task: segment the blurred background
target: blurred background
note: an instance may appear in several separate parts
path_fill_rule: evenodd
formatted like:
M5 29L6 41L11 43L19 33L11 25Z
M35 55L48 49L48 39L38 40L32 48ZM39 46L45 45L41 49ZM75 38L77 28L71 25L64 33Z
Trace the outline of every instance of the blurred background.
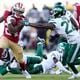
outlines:
M22 2L25 6L25 11L24 15L30 20L28 21L35 23L40 22L44 23L42 22L48 22L48 20L50 17L50 12L52 8L56 2L62 2L66 7L69 11L73 12L73 5L80 2L80 0L0 0L0 16L3 15L3 14L6 9L10 10L12 5L16 3L17 2ZM24 44L22 45L24 45L24 49L28 49L27 50L32 48L32 49L36 47L36 37L39 37L45 39L46 43L45 44L45 48L48 48L46 47L49 42L49 36L51 32L51 30L42 29L38 29L32 28L28 26L27 29L25 26L21 33L20 38L20 40L22 40ZM3 25L5 24L1 23L0 24L0 37L3 33L4 26Z

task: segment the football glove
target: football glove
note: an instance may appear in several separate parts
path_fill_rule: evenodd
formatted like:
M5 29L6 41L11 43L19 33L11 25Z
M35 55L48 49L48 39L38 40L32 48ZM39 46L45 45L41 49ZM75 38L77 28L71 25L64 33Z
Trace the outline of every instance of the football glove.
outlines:
M20 22L25 26L28 26L29 24L29 23L28 19L24 19L23 21Z

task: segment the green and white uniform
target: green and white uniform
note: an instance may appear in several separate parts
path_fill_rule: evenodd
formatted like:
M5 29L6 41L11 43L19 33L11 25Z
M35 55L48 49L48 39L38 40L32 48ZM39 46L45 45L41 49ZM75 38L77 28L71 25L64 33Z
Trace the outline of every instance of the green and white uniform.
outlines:
M67 60L68 63L73 63L76 58L76 57L78 54L80 43L80 35L73 25L70 20L70 17L66 15L62 16L59 18L57 18L53 19L55 18L50 19L49 23L51 23L55 25L55 28L54 29L57 33L66 38L68 43L69 43L70 47L68 51L68 55Z
M59 60L60 60L60 56L61 56L59 52L58 51L54 51L50 52L47 56L47 59L43 59L41 63L34 66L33 70L28 72L32 74L42 73L46 73L50 71L56 66L61 70L67 73L71 74L71 72L64 68L62 64ZM58 61L56 63L54 60L55 57Z

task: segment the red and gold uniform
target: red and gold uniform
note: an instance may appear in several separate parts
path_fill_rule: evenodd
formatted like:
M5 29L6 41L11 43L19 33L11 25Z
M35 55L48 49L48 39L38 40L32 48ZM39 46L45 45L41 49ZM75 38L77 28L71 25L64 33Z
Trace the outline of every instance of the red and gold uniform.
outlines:
M19 18L17 18L11 15L12 13L8 11L5 11L4 16L5 20L3 21L5 21L4 26L4 36L10 40L16 43L18 43L20 31L16 32L14 36L12 36L9 32L8 27L8 23L9 23L11 18L15 20L14 27L16 26L17 28L16 24L17 26L18 24L21 20L23 20L24 17L23 16Z
M80 3L79 3L75 5L74 8L74 12L73 13L77 20L79 24L79 28L77 29L80 29Z
M11 11L5 11L3 16L0 18L0 22L4 20L4 30L3 35L0 39L0 56L3 51L3 49L8 48L10 48L12 50L13 54L18 62L19 62L20 66L22 70L23 75L27 78L31 78L31 77L27 71L26 70L26 65L23 59L23 49L19 44L18 46L19 36L20 32L24 25L20 22L24 20L23 12L24 14L24 7L22 3L17 3L12 7Z
M24 50L17 44L19 39L19 35L21 30L20 29L19 31L15 33L15 35L14 36L11 33L10 34L8 29L8 25L10 22L11 19L15 19L14 27L17 27L18 23L23 19L24 19L24 16L20 17L20 18L17 18L12 15L12 12L9 11L5 11L3 16L4 16L4 32L3 32L3 36L0 38L0 48L11 48L17 60L19 60L19 63L21 60L22 59L22 51ZM20 54L21 53L21 54ZM20 54L20 55L19 55Z

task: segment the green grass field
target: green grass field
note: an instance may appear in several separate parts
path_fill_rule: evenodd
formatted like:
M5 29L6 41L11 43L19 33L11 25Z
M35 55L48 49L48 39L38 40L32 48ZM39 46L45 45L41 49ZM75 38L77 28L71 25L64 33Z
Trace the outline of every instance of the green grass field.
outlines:
M42 74L32 75L32 78L30 79L26 79L23 75L19 74L9 74L11 73L7 74L5 76L1 76L0 79L1 80L68 80L68 78L70 75L64 73L59 75L54 75L46 74ZM80 80L80 78L76 78L78 79L73 79L76 80Z
M2 76L0 74L0 80L68 80L68 77L72 76L70 75L65 73L58 75L44 74L42 74L32 75L32 78L31 79L27 79L21 74L15 74L7 73L6 75ZM78 79L71 79L74 80L80 80L80 78L76 78ZM78 68L79 72L80 70L80 65Z

